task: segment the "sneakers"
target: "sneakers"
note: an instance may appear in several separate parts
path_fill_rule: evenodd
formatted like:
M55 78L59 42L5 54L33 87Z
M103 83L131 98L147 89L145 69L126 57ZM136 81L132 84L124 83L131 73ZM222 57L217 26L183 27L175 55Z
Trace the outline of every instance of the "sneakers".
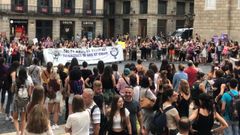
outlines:
M5 120L8 121L12 121L13 119L13 117L11 116L6 116Z
M55 124L53 125L52 125L51 129L52 127L52 130L58 129L60 127L56 124Z

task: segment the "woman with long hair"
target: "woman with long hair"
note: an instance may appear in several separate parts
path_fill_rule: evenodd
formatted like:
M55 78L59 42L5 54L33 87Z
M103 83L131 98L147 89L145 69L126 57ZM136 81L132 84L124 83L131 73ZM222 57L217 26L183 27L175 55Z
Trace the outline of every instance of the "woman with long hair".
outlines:
M48 118L48 113L46 108L41 104L36 104L32 109L31 113L29 115L27 124L26 128L25 135L53 135L53 132L51 128L49 119Z
M13 109L13 113L14 125L17 131L17 134L20 134L19 131L21 131L21 134L22 135L24 134L25 125L26 121L26 114L28 101L30 96L31 86L30 82L27 79L27 72L25 68L21 68L19 71L18 77L17 78L15 84L13 84L13 89L12 89L14 93ZM19 128L18 116L20 112L21 120L21 128Z
M15 61L11 64L11 65L9 69L8 68L7 78L5 82L3 83L6 83L6 87L8 94L7 102L5 111L6 115L6 120L8 120L12 119L10 112L10 107L13 101L13 98L14 94L11 89L12 89L12 88L16 82L17 70L18 69L20 65L19 62Z
M45 96L44 93L44 88L40 85L38 85L34 87L30 102L29 103L27 107L27 113L29 118L29 115L31 112L34 106L38 104L43 105L44 103Z
M188 81L184 80L181 80L180 84L179 85L179 91L178 89L179 95L178 106L177 106L180 117L184 117L183 116L187 117L189 116L189 112L190 98L190 89Z
M103 91L105 102L108 105L110 105L112 100L112 98L115 94L116 93L114 89L116 86L116 84L114 76L112 73L112 70L110 66L106 66L104 69L104 71L101 77L102 87L103 85Z
M223 130L228 127L228 125L226 121L221 117L219 113L215 111L211 97L206 94L207 93L202 93L201 95L200 93L199 99L200 105L198 109L194 110L190 117L189 118L190 121L193 121L193 126L192 124L193 131L195 135L211 135L214 133L223 133ZM215 119L220 122L221 126L217 128L212 130L214 123L214 121Z
M140 92L140 102L143 98L147 98L154 104L156 100L156 96L154 94L150 89L150 82L148 77L144 76L143 76L140 82L140 87L141 85ZM153 118L153 116L154 114L152 109L146 108L142 108L143 118L143 127L145 131L146 134L149 134L150 124Z
M61 81L59 75L55 72L53 72L50 76L49 81L47 87L48 92L47 96L46 101L48 104L48 108L49 114L54 113L53 118L53 123L54 123L52 127L53 130L59 128L58 123L59 116L58 114L60 111L60 103L62 99L61 88Z
M169 133L167 134L172 135L176 135L178 131L177 124L180 119L180 118L179 114L177 110L173 105L173 104L177 102L178 96L177 92L176 92L172 89L168 89L163 92L163 94L162 98L163 104L161 109L166 111L165 114L166 112L167 122L167 126L169 131L168 131Z
M70 133L72 135L89 135L90 121L91 123L90 112L86 110L85 111L85 107L83 99L81 95L76 95L73 97L72 104L72 108L73 114L70 114L67 120L65 127L65 132Z
M70 115L72 112L72 103L74 95L79 95L77 94L81 95L83 91L84 87L84 81L81 75L81 72L79 68L77 67L79 66L76 66L70 71L69 76L67 83L67 92L69 96L68 103L68 110Z
M109 131L109 135L131 135L132 133L130 119L130 113L124 106L124 102L123 98L118 95L115 95L113 98L112 104L111 105L111 109L109 118L109 122L111 126ZM125 131L127 130L128 132Z
M93 69L93 74L86 78L85 83L84 81L86 88L90 88L93 89L93 84L95 80L100 80L100 76L98 72L98 70L95 66Z

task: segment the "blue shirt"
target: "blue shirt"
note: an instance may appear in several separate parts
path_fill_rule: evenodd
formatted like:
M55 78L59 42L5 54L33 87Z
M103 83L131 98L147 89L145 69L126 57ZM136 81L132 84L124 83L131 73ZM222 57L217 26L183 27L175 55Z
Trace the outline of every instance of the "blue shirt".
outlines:
M179 87L180 82L182 79L187 80L188 80L188 76L185 72L181 71L178 71L178 72L174 74L173 81L173 87L176 92L178 89L178 85Z
M224 115L223 113L223 116L225 120L230 120L230 115L229 111L232 98L229 94L229 92L225 92L222 97L221 100L223 103L226 103ZM234 96L238 95L238 91L236 90L230 90L230 91Z

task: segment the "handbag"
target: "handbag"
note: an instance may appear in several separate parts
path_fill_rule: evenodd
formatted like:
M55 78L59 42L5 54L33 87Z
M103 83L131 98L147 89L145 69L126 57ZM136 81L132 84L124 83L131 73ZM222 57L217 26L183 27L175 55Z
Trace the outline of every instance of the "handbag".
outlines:
M150 99L147 97L147 91L149 90L146 90L145 93L145 97L141 98L140 99L140 107L144 109L152 109L153 105L154 107L154 102Z

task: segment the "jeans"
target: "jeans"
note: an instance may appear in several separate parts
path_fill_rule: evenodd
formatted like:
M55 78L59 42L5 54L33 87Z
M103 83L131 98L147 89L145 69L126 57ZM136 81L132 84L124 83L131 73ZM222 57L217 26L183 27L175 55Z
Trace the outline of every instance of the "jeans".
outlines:
M8 90L8 97L6 107L5 113L8 115L10 114L10 108L13 101L13 99L14 93L10 92L10 90Z
M239 129L238 122L233 122L229 120L226 120L228 124L228 129L227 127L224 131L224 135L239 135Z

